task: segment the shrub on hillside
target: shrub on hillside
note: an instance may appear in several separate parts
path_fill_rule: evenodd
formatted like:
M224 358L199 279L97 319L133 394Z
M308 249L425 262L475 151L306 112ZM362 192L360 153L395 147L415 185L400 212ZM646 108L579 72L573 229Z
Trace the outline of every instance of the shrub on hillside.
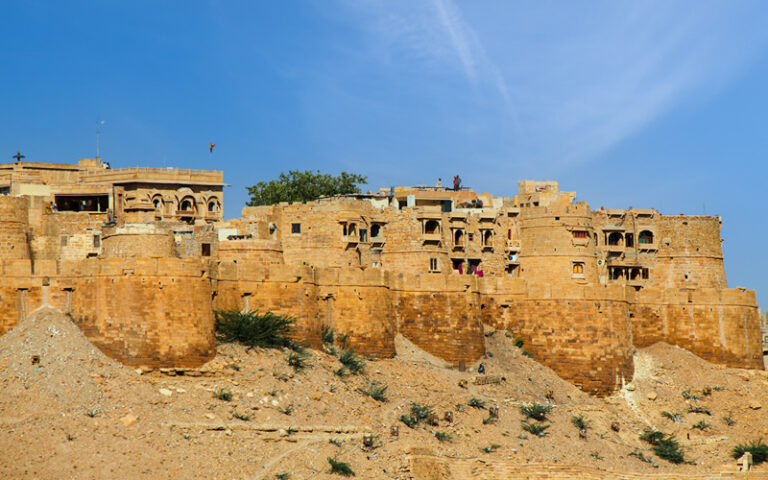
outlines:
M552 409L552 405L546 405L535 403L530 404L525 404L521 405L520 410L522 414L525 418L532 418L536 420L541 421L545 420L547 415Z
M768 446L760 438L751 442L736 445L732 451L733 458L738 459L742 457L746 452L750 452L752 455L753 464L756 465L768 461Z
M286 347L296 350L302 349L288 337L294 332L294 318L287 316L279 315L269 312L262 314L255 312L225 311L216 311L216 339L223 343L231 343L236 342L251 347L282 348Z

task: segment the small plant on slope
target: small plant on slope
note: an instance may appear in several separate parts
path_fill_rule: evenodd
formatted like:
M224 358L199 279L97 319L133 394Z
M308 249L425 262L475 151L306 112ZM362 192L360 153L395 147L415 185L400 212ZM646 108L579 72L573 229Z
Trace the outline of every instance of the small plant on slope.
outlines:
M387 402L386 393L388 386L379 382L374 381L370 383L366 389L361 389L362 393L378 401L383 402Z
M365 362L361 359L351 350L346 350L339 356L339 360L346 369L353 374L358 374L363 372L365 367Z
M571 421L572 423L577 429L582 430L586 430L589 428L589 424L590 422L586 419L585 419L583 415L579 415L577 416L572 416Z
M304 351L293 351L288 354L287 359L287 364L291 367L296 371L304 370L308 365L309 354Z
M335 460L334 458L328 457L328 461L331 467L330 473L338 474L344 476L356 476L355 472L351 468L348 463Z
M536 403L526 404L521 405L520 410L522 414L525 418L532 418L538 421L542 421L546 419L547 414L552 410L552 405L544 405Z
M521 422L522 429L534 435L539 436L543 436L547 434L546 430L551 426L544 424Z
M220 400L227 401L231 401L233 397L232 393L228 390L224 388L216 389L213 393L214 397Z

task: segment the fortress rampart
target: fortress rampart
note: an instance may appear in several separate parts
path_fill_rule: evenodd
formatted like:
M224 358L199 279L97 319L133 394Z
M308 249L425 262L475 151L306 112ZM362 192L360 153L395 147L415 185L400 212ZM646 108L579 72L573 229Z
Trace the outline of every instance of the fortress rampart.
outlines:
M484 356L484 325L505 330L524 340L526 349L563 378L596 395L610 394L633 377L632 349L663 341L683 347L710 361L741 368L763 368L759 315L754 291L726 288L718 217L667 216L645 209L591 211L586 203L573 203L574 192L559 192L555 182L521 182L520 195L511 198L427 188L397 189L392 195L376 194L331 198L300 204L245 208L241 218L217 223L204 214L192 223L167 220L162 200L153 208L150 201L124 208L161 219L134 224L99 211L52 212L40 196L0 197L0 335L41 306L50 306L69 314L98 348L127 365L196 367L215 356L214 310L270 311L296 318L295 340L319 349L324 326L346 336L348 345L362 355L393 357L398 333L426 351L456 365L473 363Z
M33 274L30 261L3 261L0 266L5 281L0 290L0 333L4 333L40 306L50 306L69 314L94 344L106 354L128 365L161 366L198 366L215 356L215 341L213 336L214 318L210 300L212 293L208 268L202 261L195 259L151 258L145 257L132 260L95 258L77 262L50 262L39 265L38 272Z

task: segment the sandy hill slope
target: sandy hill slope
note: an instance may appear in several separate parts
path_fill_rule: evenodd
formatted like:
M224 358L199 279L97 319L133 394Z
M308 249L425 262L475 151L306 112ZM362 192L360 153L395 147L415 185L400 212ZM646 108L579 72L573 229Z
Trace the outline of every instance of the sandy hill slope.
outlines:
M636 353L636 379L615 396L602 399L588 396L515 347L513 338L501 330L487 334L486 374L453 369L399 337L397 359L366 361L364 374L339 377L335 372L342 366L335 355L310 351L306 367L296 370L287 364L287 352L222 344L217 358L201 369L174 376L159 371L138 373L111 361L93 347L69 320L54 310L40 310L0 339L0 478L150 478L273 479L284 473L293 479L341 477L329 473L329 457L348 463L359 478L412 479L407 452L427 453L452 459L578 465L605 470L654 473L689 473L718 471L736 442L768 435L765 400L768 394L765 372L751 372L712 365L679 348L658 344ZM638 436L648 425L677 436L692 464L672 465L655 457L650 463L628 454L635 451L654 456ZM548 434L541 437L522 431L520 404L534 401L554 407L545 422ZM411 402L430 406L438 418L435 426L423 421L411 429L399 419L410 412ZM373 385L386 386L386 401L377 401L363 393ZM590 424L583 439L570 418L582 414ZM468 406L472 398L484 403L485 409ZM231 392L230 400L216 398L216 392ZM710 425L703 431L692 427L701 420ZM678 414L678 423L665 418L662 413ZM372 435L372 447L364 446L365 435ZM491 417L489 407L498 407L498 417ZM711 413L688 413L691 407ZM399 435L390 434L395 425Z

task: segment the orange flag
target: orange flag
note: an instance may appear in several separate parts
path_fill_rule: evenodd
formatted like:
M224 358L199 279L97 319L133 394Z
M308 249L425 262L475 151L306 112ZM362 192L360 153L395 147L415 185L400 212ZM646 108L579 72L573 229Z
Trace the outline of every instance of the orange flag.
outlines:
M212 151L215 146L215 144L214 143L210 143L209 152L213 153L212 152Z

